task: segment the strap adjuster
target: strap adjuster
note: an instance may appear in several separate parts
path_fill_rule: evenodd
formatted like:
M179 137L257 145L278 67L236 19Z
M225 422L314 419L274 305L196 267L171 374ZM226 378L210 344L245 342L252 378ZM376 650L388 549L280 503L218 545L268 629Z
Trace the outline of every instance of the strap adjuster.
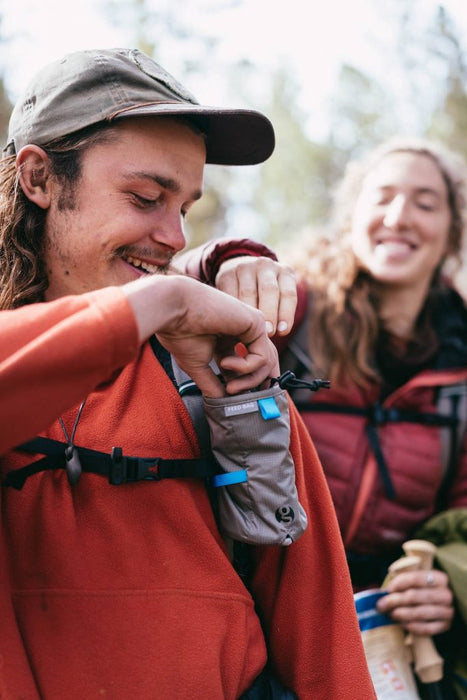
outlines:
M123 456L122 448L118 447L113 447L111 453L109 473L109 483L113 485L144 480L158 481L162 479L160 475L158 466L161 458L143 458Z
M397 422L404 419L403 413L396 408L389 408L385 407L380 403L376 401L369 410L369 418L371 423L377 425L382 425L388 422Z

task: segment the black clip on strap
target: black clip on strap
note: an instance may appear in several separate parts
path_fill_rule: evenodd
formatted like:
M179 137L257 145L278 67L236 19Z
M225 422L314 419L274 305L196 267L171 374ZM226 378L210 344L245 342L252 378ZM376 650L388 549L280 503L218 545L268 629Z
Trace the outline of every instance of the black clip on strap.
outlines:
M111 453L111 463L109 471L109 483L113 485L117 485L134 481L147 480L158 481L162 479L158 466L161 458L143 458L123 456L122 448L118 447L113 447Z

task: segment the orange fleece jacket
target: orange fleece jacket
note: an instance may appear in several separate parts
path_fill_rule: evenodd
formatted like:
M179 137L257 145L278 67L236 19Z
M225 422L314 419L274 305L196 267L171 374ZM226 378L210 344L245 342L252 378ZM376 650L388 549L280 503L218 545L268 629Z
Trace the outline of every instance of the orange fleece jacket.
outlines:
M69 487L64 470L41 472L29 478L21 491L2 487L2 530L0 542L0 697L4 700L172 699L235 700L249 687L268 659L278 676L304 700L365 700L375 697L364 657L344 554L330 497L315 450L293 406L291 448L296 467L298 491L311 523L301 539L289 547L255 548L256 569L251 596L233 570L217 528L203 482L191 478L110 486L102 476L84 473L76 487ZM75 444L107 452L119 445L127 455L187 458L200 455L195 433L183 402L147 344L138 350L135 321L121 290L109 289L0 313L0 466L2 474L28 463L32 457L8 449L38 433L63 441L58 414L70 433L81 399L88 396L76 433Z

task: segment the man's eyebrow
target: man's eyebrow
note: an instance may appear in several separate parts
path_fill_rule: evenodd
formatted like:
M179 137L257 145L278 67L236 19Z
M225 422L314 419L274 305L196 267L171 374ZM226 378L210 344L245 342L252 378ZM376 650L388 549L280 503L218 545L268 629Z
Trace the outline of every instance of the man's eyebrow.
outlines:
M157 183L158 185L171 192L176 193L180 192L181 188L179 182L171 178L155 173L151 173L144 171L134 171L124 175L125 179L129 180L135 178L147 180ZM195 190L192 195L191 199L194 201L200 199L202 195L202 190Z

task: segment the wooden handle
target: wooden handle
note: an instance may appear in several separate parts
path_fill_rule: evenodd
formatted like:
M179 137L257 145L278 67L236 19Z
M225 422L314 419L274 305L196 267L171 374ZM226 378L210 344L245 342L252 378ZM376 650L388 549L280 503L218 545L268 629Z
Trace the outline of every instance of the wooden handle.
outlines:
M410 540L401 545L406 555L411 556L418 556L420 559L420 569L429 571L432 568L434 556L436 549L435 545L430 542L423 540Z
M443 678L443 659L438 653L432 639L429 635L419 635L411 633L411 640L415 670L418 676L423 683L429 683L439 681ZM419 561L418 569L429 571L432 568L434 555L436 548L432 543L422 540L410 540L403 544L403 549L407 556L398 561L417 558ZM414 570L413 566L404 570ZM398 571L402 571L403 567L399 567Z
M419 570L421 567L421 560L419 556L415 555L408 556L402 557L392 563L388 568L388 582L397 574L402 572Z
M417 556L404 556L393 562L388 568L388 573L381 587L385 588L395 575L404 571L414 571L420 569L421 559ZM410 663L415 663L413 648L413 641L411 633L406 633L404 638L405 654L406 660Z

